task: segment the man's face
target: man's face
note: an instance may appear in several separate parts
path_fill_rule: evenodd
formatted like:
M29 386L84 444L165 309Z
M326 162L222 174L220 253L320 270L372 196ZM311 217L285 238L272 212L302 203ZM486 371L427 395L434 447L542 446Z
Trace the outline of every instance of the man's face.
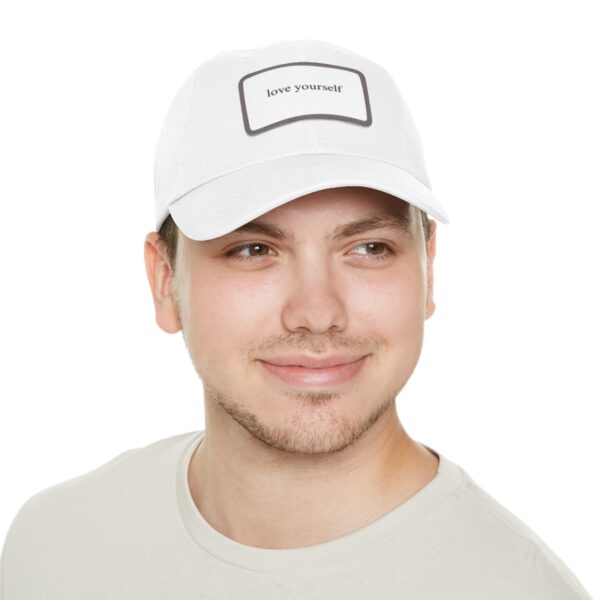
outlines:
M293 240L279 239L257 229L234 232L209 241L194 241L180 234L172 291L175 302L157 306L157 322L179 322L194 366L204 385L207 419L212 427L242 428L271 448L308 454L339 451L354 442L380 418L389 418L396 397L413 372L421 351L425 321L433 312L431 263L435 252L435 221L428 247L425 243L420 219L414 207L382 192L358 186L317 191L280 206L254 220L293 234ZM316 378L288 379L279 376L262 362L291 354L330 357L334 355L366 356L355 375L342 381ZM348 237L329 237L347 223L385 214L393 212L408 224L406 229L382 227L350 231Z

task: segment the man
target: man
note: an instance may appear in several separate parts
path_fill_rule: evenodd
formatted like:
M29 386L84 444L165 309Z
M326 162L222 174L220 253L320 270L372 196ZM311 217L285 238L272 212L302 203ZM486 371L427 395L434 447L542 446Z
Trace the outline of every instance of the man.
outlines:
M172 334L181 331L204 390L206 429L159 440L146 447L129 450L92 472L43 491L27 501L12 523L3 551L3 599L160 598L427 599L459 598L572 600L590 597L575 576L532 530L480 488L464 470L437 451L411 438L399 421L394 401L416 368L423 341L424 322L433 314L433 266L437 221L448 223L446 213L430 190L417 130L392 79L381 67L338 46L315 40L276 43L254 50L223 52L199 67L185 83L170 108L160 137L156 160L156 228L145 239L145 263L159 327Z

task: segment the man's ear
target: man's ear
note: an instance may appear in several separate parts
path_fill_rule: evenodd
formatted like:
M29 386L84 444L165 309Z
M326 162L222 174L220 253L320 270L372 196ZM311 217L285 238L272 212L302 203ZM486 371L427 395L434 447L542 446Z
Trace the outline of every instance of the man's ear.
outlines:
M435 304L433 298L433 261L435 257L436 249L436 223L432 218L429 225L430 227L430 236L427 242L427 289L426 312L426 319L431 317L435 310Z
M173 274L166 250L166 244L157 232L151 232L146 235L144 246L144 257L147 275L150 286L155 308L156 321L160 328L169 333L176 333L182 328L173 290Z

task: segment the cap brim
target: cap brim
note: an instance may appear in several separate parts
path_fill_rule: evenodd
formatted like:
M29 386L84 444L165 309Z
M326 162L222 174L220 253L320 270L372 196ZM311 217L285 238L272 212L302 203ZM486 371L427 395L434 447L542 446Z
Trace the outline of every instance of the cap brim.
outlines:
M196 240L207 240L223 236L244 224L285 203L318 190L347 186L359 186L372 188L391 194L420 208L444 224L449 224L448 216L429 188L414 176L393 164L364 156L331 154L305 154L288 156L252 165L215 178L191 190L170 205L169 210L175 223L187 237Z

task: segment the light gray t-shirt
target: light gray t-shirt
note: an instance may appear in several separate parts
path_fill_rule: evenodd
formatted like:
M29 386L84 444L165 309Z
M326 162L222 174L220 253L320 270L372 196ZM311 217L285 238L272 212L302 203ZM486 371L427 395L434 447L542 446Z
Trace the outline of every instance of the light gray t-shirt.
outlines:
M331 541L297 549L263 549L240 544L217 531L203 517L195 505L188 486L187 471L192 454L201 441L205 431L195 431L160 440L145 447L126 451L95 470L41 491L25 502L14 518L4 543L0 576L0 599L5 600L314 600L578 600L592 600L577 578L532 530L478 486L463 469L427 445L440 458L437 475L407 501L365 527Z

